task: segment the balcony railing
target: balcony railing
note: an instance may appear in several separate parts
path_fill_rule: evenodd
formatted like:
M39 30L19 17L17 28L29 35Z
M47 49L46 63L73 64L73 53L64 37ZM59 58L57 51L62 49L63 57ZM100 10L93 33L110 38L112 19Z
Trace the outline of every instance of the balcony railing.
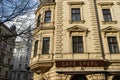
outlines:
M40 0L40 2L41 4L46 3L52 3L56 1L54 0Z

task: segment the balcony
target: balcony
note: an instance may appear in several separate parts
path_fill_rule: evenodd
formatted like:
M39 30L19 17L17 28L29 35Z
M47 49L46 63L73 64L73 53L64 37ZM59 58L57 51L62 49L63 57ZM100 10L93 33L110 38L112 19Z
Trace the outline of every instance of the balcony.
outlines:
M42 4L47 3L54 3L56 1L54 0L40 0L41 5Z
M30 66L31 70L37 73L37 74L41 74L39 73L43 72L41 73L45 72L52 67L53 63L53 55L52 54L48 54L42 55L43 54L39 54L35 57L31 58Z

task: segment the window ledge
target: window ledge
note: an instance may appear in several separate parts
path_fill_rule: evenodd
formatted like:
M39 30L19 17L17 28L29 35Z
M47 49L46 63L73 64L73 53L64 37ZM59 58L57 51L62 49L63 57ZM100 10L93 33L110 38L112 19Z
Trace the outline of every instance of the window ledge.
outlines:
M83 54L85 52L79 52L77 53L72 53L75 54Z
M103 24L117 24L117 21L102 21Z
M115 55L120 54L119 52L115 53L108 53L111 55Z
M75 21L69 20L70 25L71 24L76 23L83 23L81 24L85 23L85 20Z

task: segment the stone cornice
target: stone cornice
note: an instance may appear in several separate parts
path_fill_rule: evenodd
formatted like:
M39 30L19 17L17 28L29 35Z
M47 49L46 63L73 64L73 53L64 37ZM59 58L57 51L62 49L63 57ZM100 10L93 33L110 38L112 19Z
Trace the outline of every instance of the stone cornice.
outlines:
M83 1L79 1L77 2L67 2L67 4L72 5L83 5L85 3Z
M72 32L77 31L88 31L88 29L84 27L76 25L74 26L67 29L67 30L71 32L74 31Z
M97 4L100 6L110 6L114 5L113 2L101 2Z
M120 32L120 28L115 27L113 26L109 26L105 28L100 31L107 32Z

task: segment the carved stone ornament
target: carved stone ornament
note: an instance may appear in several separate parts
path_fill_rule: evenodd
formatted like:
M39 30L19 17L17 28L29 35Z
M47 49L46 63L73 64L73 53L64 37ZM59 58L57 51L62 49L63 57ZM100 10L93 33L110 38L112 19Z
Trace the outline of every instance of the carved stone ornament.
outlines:
M85 3L83 1L79 1L77 2L68 2L69 5L78 5L76 4L80 5L83 5Z
M101 2L97 4L100 6L110 6L114 5L113 2Z
M109 26L105 28L100 31L104 32L104 36L106 36L106 33L111 33L109 32L114 33L120 32L120 28L118 28L113 26Z
M87 37L88 32L88 28L77 25L73 26L67 29L70 33L70 36L72 32L85 32L85 33Z

